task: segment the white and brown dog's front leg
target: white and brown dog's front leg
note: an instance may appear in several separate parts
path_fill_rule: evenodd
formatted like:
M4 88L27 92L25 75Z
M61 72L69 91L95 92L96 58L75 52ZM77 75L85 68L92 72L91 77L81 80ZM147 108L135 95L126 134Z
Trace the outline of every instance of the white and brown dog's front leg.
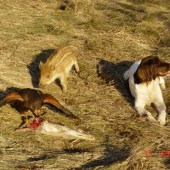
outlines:
M166 121L166 107L164 103L160 102L154 102L155 105L159 113L158 119L158 123L161 125L165 125Z
M163 77L159 77L159 84L162 90L166 90L165 81Z
M161 125L165 125L166 121L166 104L165 106L163 98L162 93L160 88L156 90L156 93L153 93L153 97L154 99L153 103L155 104L156 108L159 113L158 119L157 119L159 124Z
M146 104L145 104L141 101L140 103L140 100L135 100L135 107L136 111L140 114L140 116L146 115L147 117L147 121L152 123L156 123L157 121L152 115L151 113L144 108Z

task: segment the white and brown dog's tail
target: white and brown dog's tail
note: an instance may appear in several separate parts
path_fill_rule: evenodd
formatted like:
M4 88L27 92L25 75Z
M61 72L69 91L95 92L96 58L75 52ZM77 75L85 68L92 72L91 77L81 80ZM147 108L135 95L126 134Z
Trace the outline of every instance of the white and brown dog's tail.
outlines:
M124 80L128 80L133 74L134 76L134 74L138 68L141 62L141 60L140 60L138 61L137 61L134 63L132 65L124 74Z
M127 70L124 74L124 80L128 80L129 76L130 78L129 71L130 70Z

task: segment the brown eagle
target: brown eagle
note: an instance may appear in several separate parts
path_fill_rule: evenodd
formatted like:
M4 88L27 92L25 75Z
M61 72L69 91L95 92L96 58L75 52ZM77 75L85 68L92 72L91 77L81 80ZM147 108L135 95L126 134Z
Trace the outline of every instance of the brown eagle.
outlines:
M5 95L0 101L0 107L1 107L6 104L10 104L20 113L25 115L26 121L24 126L26 126L29 122L27 117L27 113L29 109L35 115L39 117L42 113L41 107L45 104L50 104L54 106L59 109L66 114L66 116L76 119L77 119L77 117L67 109L59 103L59 102L56 98L49 94L44 94L39 90L32 89L29 88L23 89L18 92L12 92Z

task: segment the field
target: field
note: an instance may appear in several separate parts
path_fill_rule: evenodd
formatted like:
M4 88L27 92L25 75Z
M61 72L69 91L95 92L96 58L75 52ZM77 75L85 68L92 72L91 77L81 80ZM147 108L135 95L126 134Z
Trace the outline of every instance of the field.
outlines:
M0 117L1 121L0 130L0 170L77 170L81 169L110 170L161 170L170 169L170 142L170 115L167 114L167 123L165 127L158 124L151 124L146 121L146 117L140 117L133 108L134 102L126 88L122 75L130 66L135 61L150 55L156 55L170 63L170 4L169 0L57 0L31 0L27 1L21 0L2 0L0 3L0 33L0 97L2 98L6 93L24 88L38 88L39 68L39 61L45 62L55 49L64 43L72 46L80 67L80 76L73 69L68 79L67 92L63 93L58 85L54 82L42 91L53 95L67 108L81 119L81 123L64 116L60 112L45 106L43 108L47 113L42 116L43 119L77 129L81 129L95 137L95 141L75 140L54 137L40 134L33 131L23 132L18 132L14 130L22 123L21 116L16 110L9 105L6 105L0 108ZM167 113L170 112L170 80L167 76L166 81L167 90L163 92L164 98L167 108ZM152 112L155 117L157 114L154 108L148 106L147 109Z

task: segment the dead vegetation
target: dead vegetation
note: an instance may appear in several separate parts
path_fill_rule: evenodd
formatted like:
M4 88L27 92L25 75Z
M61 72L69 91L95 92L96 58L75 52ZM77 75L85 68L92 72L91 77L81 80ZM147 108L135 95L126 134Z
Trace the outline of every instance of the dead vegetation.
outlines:
M57 123L84 130L95 137L97 141L69 140L48 136L31 132L16 132L15 129L20 125L21 121L20 116L17 111L7 105L0 109L1 124L0 129L0 169L4 170L9 169L27 169L31 170L40 169L57 169L61 170L70 169L97 169L120 170L136 170L141 169L160 170L169 169L169 159L166 152L170 149L169 140L170 136L169 127L169 120L164 127L146 122L145 118L137 116L133 108L133 100L126 89L122 77L122 73L135 61L151 54L159 55L164 59L169 62L170 52L170 31L169 27L170 23L170 5L168 0L156 0L152 1L140 0L119 0L114 1L108 0L39 0L34 1L14 0L0 1L0 14L1 18L0 51L1 58L0 65L1 69L0 80L0 97L4 96L4 94L20 88L37 88L39 73L39 61L46 61L52 52L62 44L67 44L72 45L80 67L80 73L79 77L73 70L68 79L68 89L66 94L63 94L60 88L54 83L48 86L44 91L53 95L65 106L82 120L80 124L65 117L58 112L44 108L49 112L43 116L44 119ZM169 82L169 77L166 81L167 86L167 90L163 92L168 111L169 113ZM149 110L156 116L156 112L152 107L148 107ZM146 151L152 151L150 156L146 157ZM161 156L161 151L164 151L165 156Z

